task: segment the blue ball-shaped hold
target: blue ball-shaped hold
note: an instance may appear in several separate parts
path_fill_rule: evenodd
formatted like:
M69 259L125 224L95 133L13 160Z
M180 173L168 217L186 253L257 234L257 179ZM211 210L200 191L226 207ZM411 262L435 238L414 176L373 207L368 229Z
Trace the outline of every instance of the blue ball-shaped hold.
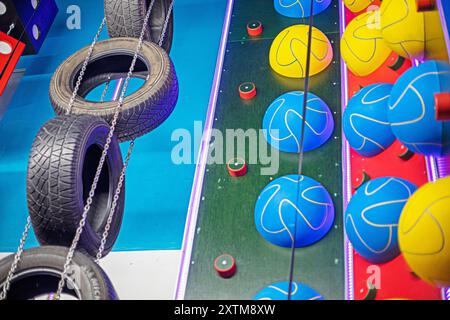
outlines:
M298 91L294 91L283 94L279 97L268 107L263 120L263 126L265 138L273 147L285 152L296 153L300 151L301 135L303 114L304 92ZM312 93L308 93L304 139L303 142L303 151L309 151L318 148L328 141L334 130L334 122L332 114L326 103L321 99Z
M404 145L414 152L426 155L442 156L450 153L450 122L438 121L435 116L435 105L434 94L443 91L447 91L450 86L450 66L447 62L429 61L409 69L398 80L394 86L389 101L389 109L388 116L394 134Z
M306 285L298 282L293 282L289 289L289 282L287 281L285 282L280 282L272 284L264 288L257 293L253 298L255 300L288 300L289 292L291 289L291 300L324 300L323 296L313 289Z
M396 139L393 133L388 118L389 98L393 85L380 83L365 87L355 94L349 102L343 114L343 129L346 137L351 147L362 156L371 157L380 153L390 146Z
M375 179L365 183L356 191L348 205L345 215L345 227L346 233L355 250L363 257L367 260L374 263L381 263L386 262L394 258L400 253L398 243L397 234L397 230L399 218L404 206L412 194L416 191L417 187L413 184L401 178L389 177L385 177Z
M308 246L322 239L329 232L334 220L334 208L332 199L327 190L318 182L308 177L301 175L287 175L274 180L265 187L258 198L256 204L254 214L256 228L262 237L273 244L283 247L291 247L295 235L295 247L301 247Z
M274 6L277 12L287 17L296 18L304 18L310 16L311 8L311 0L274 0ZM331 0L314 0L313 11L313 15L316 15L326 10L331 3Z

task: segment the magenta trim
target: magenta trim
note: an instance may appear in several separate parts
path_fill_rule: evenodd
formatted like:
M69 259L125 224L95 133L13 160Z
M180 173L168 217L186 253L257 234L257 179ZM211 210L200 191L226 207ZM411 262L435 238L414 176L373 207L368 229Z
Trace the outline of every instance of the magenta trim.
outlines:
M450 38L449 31L445 14L442 4L442 0L437 0L437 6L440 16L442 26L445 40L447 49L448 56L450 59ZM441 157L436 159L438 178L442 178L450 175L450 155L445 157ZM447 290L447 299L450 300L450 287Z
M433 181L437 180L438 176L438 171L435 158L432 156L426 156L425 158L427 175L428 177L428 181ZM413 59L413 61L412 61L414 66L418 66L424 61L421 61L417 59Z
M438 169L437 165L436 158L432 156L426 156L425 159L426 163L426 167L428 179L428 181L432 182L437 180L439 178Z
M119 78L114 90L112 99L113 101L117 101L120 95L122 87L124 82L124 78Z
M184 299L185 292L187 284L189 270L196 225L201 197L204 176L205 172L211 134L221 78L225 52L234 0L228 0L224 21L218 55L217 58L215 72L210 97L203 135L200 147L197 161L194 179L188 210L182 247L180 266L175 294L175 299L180 300Z
M342 168L343 172L343 204L344 220L345 218L345 212L348 204L351 198L351 183L350 160L350 147L348 141L346 140L344 132L342 130L342 160L343 164ZM354 300L354 285L353 262L353 248L347 237L344 227L344 243L345 265L345 298L348 300ZM341 56L341 102L342 116L348 102L348 78L347 67ZM345 29L346 24L345 13L345 6L343 1L340 1L339 14L340 12L340 33L341 39Z
M436 159L437 166L438 170L438 174L439 178L443 178L449 176L450 174L450 156L443 156L445 157L440 157Z
M450 157L440 157L426 156L425 158L427 175L430 182L433 182L450 174ZM438 0L437 3L442 25L444 34L447 47L448 54L450 58L450 44L448 31L444 14L441 1ZM450 288L443 288L442 291L442 300L450 300ZM422 62L416 59L413 62L416 67Z

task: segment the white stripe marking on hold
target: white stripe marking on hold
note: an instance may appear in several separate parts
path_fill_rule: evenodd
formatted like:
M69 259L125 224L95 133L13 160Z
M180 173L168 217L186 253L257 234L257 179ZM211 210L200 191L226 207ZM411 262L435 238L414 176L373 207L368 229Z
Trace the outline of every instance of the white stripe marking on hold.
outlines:
M0 41L0 54L7 55L9 55L12 51L12 46L8 43L4 41Z
M0 15L4 15L6 13L7 9L6 5L2 2L4 1L0 1Z
M32 29L32 33L35 40L38 40L40 36L40 31L39 27L35 24L36 25L33 25Z

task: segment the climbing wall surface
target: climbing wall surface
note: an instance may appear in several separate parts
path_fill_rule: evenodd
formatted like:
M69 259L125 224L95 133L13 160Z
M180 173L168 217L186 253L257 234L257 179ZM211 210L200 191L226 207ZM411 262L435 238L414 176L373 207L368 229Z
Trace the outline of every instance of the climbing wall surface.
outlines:
M288 280L291 250L270 244L256 231L254 219L255 203L260 193L268 183L282 176L298 173L298 154L281 152L279 171L272 175L261 175L261 168L268 167L260 162L253 165L247 157L248 173L243 177L236 178L229 175L225 164L207 164L202 192L185 298L190 299L251 299L262 288L275 282ZM262 129L263 118L268 106L281 94L291 91L304 89L304 79L287 78L275 73L269 65L269 51L275 37L287 27L297 24L308 24L308 18L287 18L275 11L273 1L245 0L235 0L233 8L213 127L223 132L227 129ZM335 208L335 219L330 232L320 241L310 246L296 249L294 279L315 289L326 299L344 299L344 266L342 212L341 129L339 29L339 10L334 0L326 11L314 16L314 25L328 37L333 48L334 55L329 67L310 78L310 91L324 100L331 110L336 125L329 141L318 149L305 153L303 174L320 182L330 192ZM214 259L222 253L228 253L236 259L237 271L233 278L226 279L219 277L213 266ZM258 95L252 100L241 100L238 90L239 85L247 81L255 83ZM248 21L259 20L265 26L262 35L252 38L248 36L246 28ZM263 147L268 143L260 136Z

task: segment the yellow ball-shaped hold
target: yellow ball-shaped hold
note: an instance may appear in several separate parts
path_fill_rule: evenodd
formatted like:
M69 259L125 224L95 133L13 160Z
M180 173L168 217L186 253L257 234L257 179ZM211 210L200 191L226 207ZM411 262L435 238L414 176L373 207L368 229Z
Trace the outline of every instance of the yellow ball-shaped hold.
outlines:
M384 39L391 49L401 56L411 59L416 58L420 59L424 56L425 42L424 12L417 12L416 0L386 0L381 3L380 12L381 31Z
M348 25L341 39L341 54L349 69L357 76L366 76L377 70L387 59L392 52L382 38L381 33L379 19L379 10L364 13L353 19Z
M398 232L398 237L400 249L405 259L412 270L422 279L434 285L441 287L450 286L450 177L422 186L408 201L403 210L399 221Z
M295 25L285 29L279 33L273 42L270 50L269 57L270 65L273 70L281 75L292 78L304 78L306 75L306 63L308 43L308 36L309 26L305 25ZM324 70L331 63L333 56L333 52L331 44L327 36L318 29L313 27L311 47L310 75L314 75Z
M351 11L356 13L361 11L367 8L370 4L374 2L376 0L344 0L344 3L347 8Z

